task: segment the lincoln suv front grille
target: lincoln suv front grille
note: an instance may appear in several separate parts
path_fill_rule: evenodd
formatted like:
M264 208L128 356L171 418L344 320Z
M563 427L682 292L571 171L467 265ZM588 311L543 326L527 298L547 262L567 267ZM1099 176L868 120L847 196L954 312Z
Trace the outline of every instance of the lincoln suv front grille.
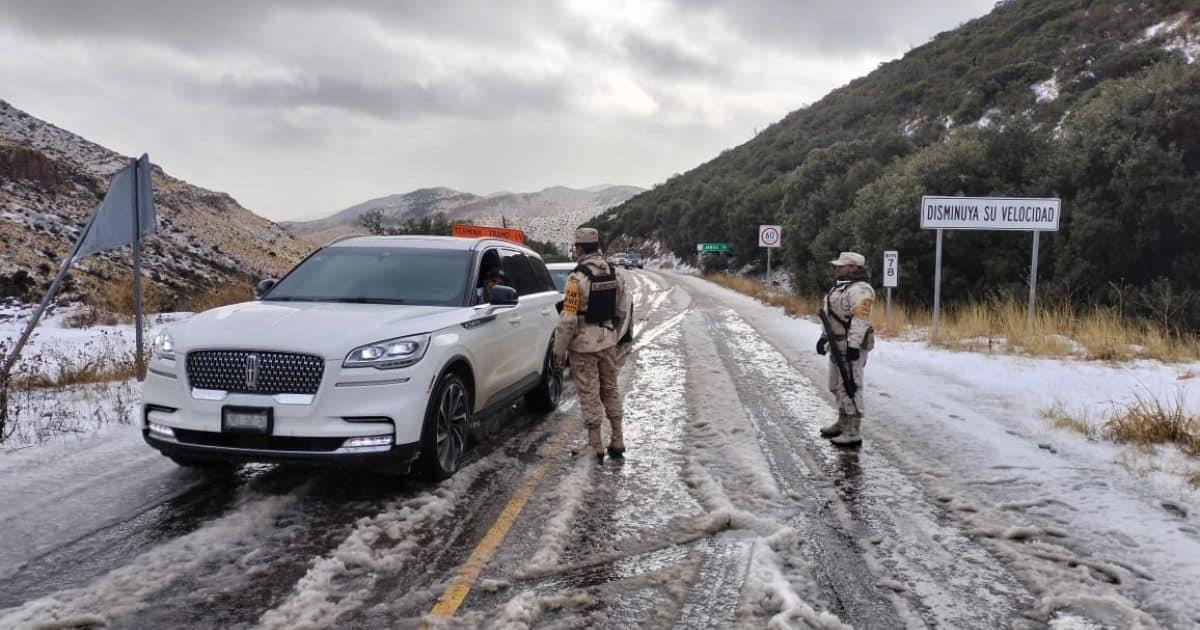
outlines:
M319 356L293 353L219 350L190 352L187 356L186 366L189 383L195 388L264 395L291 394L316 395L322 379L325 361Z

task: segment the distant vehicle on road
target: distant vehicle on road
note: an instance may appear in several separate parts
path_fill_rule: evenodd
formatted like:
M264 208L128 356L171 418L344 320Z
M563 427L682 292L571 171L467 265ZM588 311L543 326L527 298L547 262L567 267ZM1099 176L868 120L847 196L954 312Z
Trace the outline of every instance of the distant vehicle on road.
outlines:
M556 287L560 294L564 292L567 280L571 273L576 267L576 263L551 263L547 265ZM631 301L627 317L622 320L623 333L621 337L621 343L628 343L633 341L635 333L633 324L634 312L632 301ZM626 285L631 286L627 277L626 279ZM617 273L623 273L619 269Z
M609 263L616 266L627 268L643 268L643 264L639 254L621 252L612 255L608 260Z
M555 305L561 298L542 259L530 249L503 240L416 236L362 236L339 240L313 253L277 282L268 279L259 284L260 300L213 309L173 325L154 337L140 423L146 441L182 466L209 467L244 461L353 464L406 473L414 465L429 478L441 479L453 475L461 465L472 417L505 407L521 396L537 411L550 411L558 405L564 383L551 358L552 336L557 320ZM510 286L496 284L482 300L484 277L496 277L498 266Z

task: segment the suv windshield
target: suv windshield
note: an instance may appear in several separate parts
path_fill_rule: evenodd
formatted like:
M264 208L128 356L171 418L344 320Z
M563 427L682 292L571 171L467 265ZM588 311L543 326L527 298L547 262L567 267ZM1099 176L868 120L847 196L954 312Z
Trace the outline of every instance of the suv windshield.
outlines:
M568 268L569 269L551 269L550 272L552 279L556 288L559 292L564 292L566 283L573 270Z
M471 252L466 251L431 249L365 247L332 247L321 250L300 264L264 296L264 301L310 301L445 306L459 306L463 304Z

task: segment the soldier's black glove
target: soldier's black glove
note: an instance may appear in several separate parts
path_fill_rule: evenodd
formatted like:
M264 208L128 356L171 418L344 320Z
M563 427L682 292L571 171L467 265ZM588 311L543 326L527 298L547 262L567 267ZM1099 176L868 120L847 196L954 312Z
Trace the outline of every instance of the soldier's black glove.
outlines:
M856 361L860 359L861 355L860 349L851 347L846 349L846 359L851 362Z
M817 342L816 346L816 350L817 354L823 356L827 354L827 345L828 341L826 337L822 336Z

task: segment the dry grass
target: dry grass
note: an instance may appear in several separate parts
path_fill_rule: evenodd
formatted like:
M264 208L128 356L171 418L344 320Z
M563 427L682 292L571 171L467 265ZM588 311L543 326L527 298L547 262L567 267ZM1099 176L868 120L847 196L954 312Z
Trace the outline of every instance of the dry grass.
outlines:
M1200 488L1200 471L1193 471L1187 478L1188 483L1193 487Z
M930 340L932 344L953 349L980 350L1044 357L1073 357L1105 361L1127 361L1137 359L1152 359L1168 362L1200 361L1200 339L1191 334L1176 335L1162 329L1156 323L1122 318L1113 310L1099 308L1080 311L1058 305L1043 307L1037 313L1030 328L1026 306L1020 299L993 298L947 309L936 333Z
M129 422L137 403L134 358L111 349L92 355L65 350L46 350L29 361L18 362L15 373L5 382L0 383L0 444L32 445L64 433L85 433L105 424Z
M1187 413L1182 395L1177 396L1173 401L1165 402L1150 396L1138 394L1131 403L1115 407L1103 416L1099 422L1093 422L1085 411L1071 412L1060 401L1041 412L1042 418L1053 427L1077 433L1089 438L1101 437L1113 442L1147 448L1165 445L1173 445L1192 457L1200 456L1200 419Z
M102 309L92 305L85 305L82 309L70 314L63 319L63 325L72 328L86 328L94 326L112 326L120 324L129 318Z
M177 300L153 283L148 282L143 285L143 301L144 313L149 314L171 311L200 312L227 305L255 299L254 289L248 280L235 279L185 296ZM127 279L106 281L100 289L88 297L83 308L66 317L63 322L67 327L84 328L95 326L109 326L132 323L136 305L131 284Z
M1147 396L1138 395L1133 402L1113 412L1101 429L1103 435L1114 442L1150 447L1166 444L1174 444L1190 456L1200 456L1200 420L1186 412L1182 395L1169 403Z
M177 310L187 312L200 312L232 304L254 300L255 298L254 289L248 281L240 281L236 280L212 287L205 291L185 298L178 305Z
M744 276L727 276L719 274L711 274L705 277L710 281L730 289L757 299L765 303L783 308L792 317L812 316L816 314L820 306L820 300L781 291L770 291L760 282Z
M1041 412L1042 418L1053 427L1062 430L1072 431L1090 439L1096 437L1096 426L1089 421L1086 413L1073 414L1066 409L1065 405L1057 401L1055 404Z
M136 374L134 358L132 353L127 356L119 356L116 352L110 351L94 356L86 356L82 359L70 356L64 351L49 351L37 357L34 361L21 364L18 372L12 375L10 389L15 391L34 389L53 389L91 384L107 383L135 378ZM51 365L54 369L44 369Z
M132 283L127 276L106 280L86 301L88 307L121 318L121 322L128 322L135 312L136 304ZM147 313L160 313L170 304L171 295L157 284L144 279L142 283L143 310Z
M881 337L927 338L932 345L957 350L1057 358L1076 358L1104 361L1122 361L1149 359L1171 362L1200 361L1200 337L1194 334L1175 334L1162 328L1161 324L1147 320L1130 320L1109 309L1096 308L1079 311L1062 305L1041 306L1030 328L1025 300L1010 296L976 301L944 308L937 333L931 336L932 315L929 309L893 304L890 314L886 314L881 297L872 313L872 325ZM821 296L801 296L779 291L768 292L762 283L748 277L710 274L708 280L773 305L782 306L793 316L814 315L820 306Z

